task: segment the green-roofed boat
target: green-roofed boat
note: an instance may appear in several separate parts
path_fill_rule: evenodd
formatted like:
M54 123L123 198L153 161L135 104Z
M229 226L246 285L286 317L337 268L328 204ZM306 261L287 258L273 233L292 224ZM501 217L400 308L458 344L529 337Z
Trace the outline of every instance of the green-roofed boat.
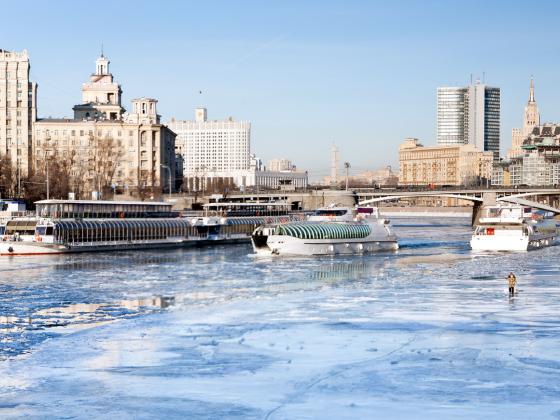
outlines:
M319 209L305 221L261 225L253 232L252 241L254 252L260 255L326 255L349 254L362 254L380 251L387 251L399 249L397 239L389 227L389 220L381 219L376 208L360 208L354 209L346 207L331 206Z

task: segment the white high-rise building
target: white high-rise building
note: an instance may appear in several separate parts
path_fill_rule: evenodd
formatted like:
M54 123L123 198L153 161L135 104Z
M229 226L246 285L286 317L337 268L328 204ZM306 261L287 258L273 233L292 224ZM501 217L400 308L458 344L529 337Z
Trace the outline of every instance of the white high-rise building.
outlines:
M440 146L466 144L465 121L465 100L466 88L458 87L438 87L437 92L437 141Z
M31 169L32 159L32 125L36 118L37 107L36 102L37 84L29 81L30 64L27 50L20 52L11 52L0 49L0 157L8 154L20 177L27 176Z
M437 140L439 145L448 146L466 144L471 144L483 151L492 151L497 159L499 155L500 137L500 89L488 86L477 82L466 87L439 87L437 91Z
M244 121L234 121L231 117L225 120L208 120L206 108L195 108L195 120L178 120L172 119L167 125L177 134L176 143L176 154L181 156L183 161L183 177L188 178L233 178L235 183L239 185L248 185L247 180L243 178L249 170L251 161L250 154L251 150L250 143L251 123Z

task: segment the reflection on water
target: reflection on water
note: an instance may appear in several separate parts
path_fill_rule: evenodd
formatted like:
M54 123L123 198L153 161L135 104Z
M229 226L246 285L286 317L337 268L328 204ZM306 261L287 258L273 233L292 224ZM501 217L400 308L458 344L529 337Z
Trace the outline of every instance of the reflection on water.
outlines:
M139 313L168 308L170 306L175 304L175 297L163 296L159 296L151 298L145 299L122 300L110 303L78 303L61 306L55 306L37 310L30 315L25 317L11 316L0 316L0 333L12 333L28 329L39 330L46 328L61 327L72 325L98 323L111 320L120 317L124 317L138 315Z
M311 274L311 278L315 280L345 280L356 279L362 276L366 270L366 262L361 261L350 263L333 263L320 266L320 267Z

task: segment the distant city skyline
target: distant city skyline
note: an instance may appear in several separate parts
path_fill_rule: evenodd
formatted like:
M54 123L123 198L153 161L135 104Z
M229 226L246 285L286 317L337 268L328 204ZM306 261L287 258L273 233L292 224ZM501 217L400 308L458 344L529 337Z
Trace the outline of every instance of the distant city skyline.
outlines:
M469 85L471 74L502 90L501 155L511 146L511 129L521 126L528 81L534 75L543 122L560 121L560 78L556 70L556 36L553 25L530 25L526 2L473 2L467 10L449 2L397 2L392 5L360 2L284 2L272 5L258 2L167 2L161 5L144 2L98 2L98 8L82 7L66 0L53 3L31 1L24 17L15 2L2 5L5 16L14 16L0 26L0 49L14 51L29 50L32 80L38 83L38 116L69 117L69 109L81 98L79 88L103 46L117 80L124 86L123 102L145 95L157 98L162 119L189 119L197 105L211 109L210 120L231 117L252 122L252 150L265 161L281 156L291 159L302 169L308 169L315 180L330 173L330 146L337 143L341 162L350 161L352 173L398 164L398 147L405 137L419 137L425 145L436 145L437 86ZM531 2L531 10L556 14L560 5L550 1ZM24 18L26 30L21 30Z

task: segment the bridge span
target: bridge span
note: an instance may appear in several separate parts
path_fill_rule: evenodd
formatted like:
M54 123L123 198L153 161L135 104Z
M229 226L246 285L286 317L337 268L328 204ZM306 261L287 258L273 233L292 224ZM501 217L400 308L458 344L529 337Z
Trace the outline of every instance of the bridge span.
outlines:
M416 191L401 191L397 190L389 191L378 190L368 191L356 191L360 205L366 205L389 201L395 201L412 198L427 197L454 198L473 202L473 212L472 223L475 224L480 216L482 205L493 205L499 202L506 202L524 205L551 212L559 216L560 212L560 189L533 189L505 188L503 189L482 189L478 190L462 189L452 190L448 189L440 190ZM534 197L534 200L528 200L529 197Z

